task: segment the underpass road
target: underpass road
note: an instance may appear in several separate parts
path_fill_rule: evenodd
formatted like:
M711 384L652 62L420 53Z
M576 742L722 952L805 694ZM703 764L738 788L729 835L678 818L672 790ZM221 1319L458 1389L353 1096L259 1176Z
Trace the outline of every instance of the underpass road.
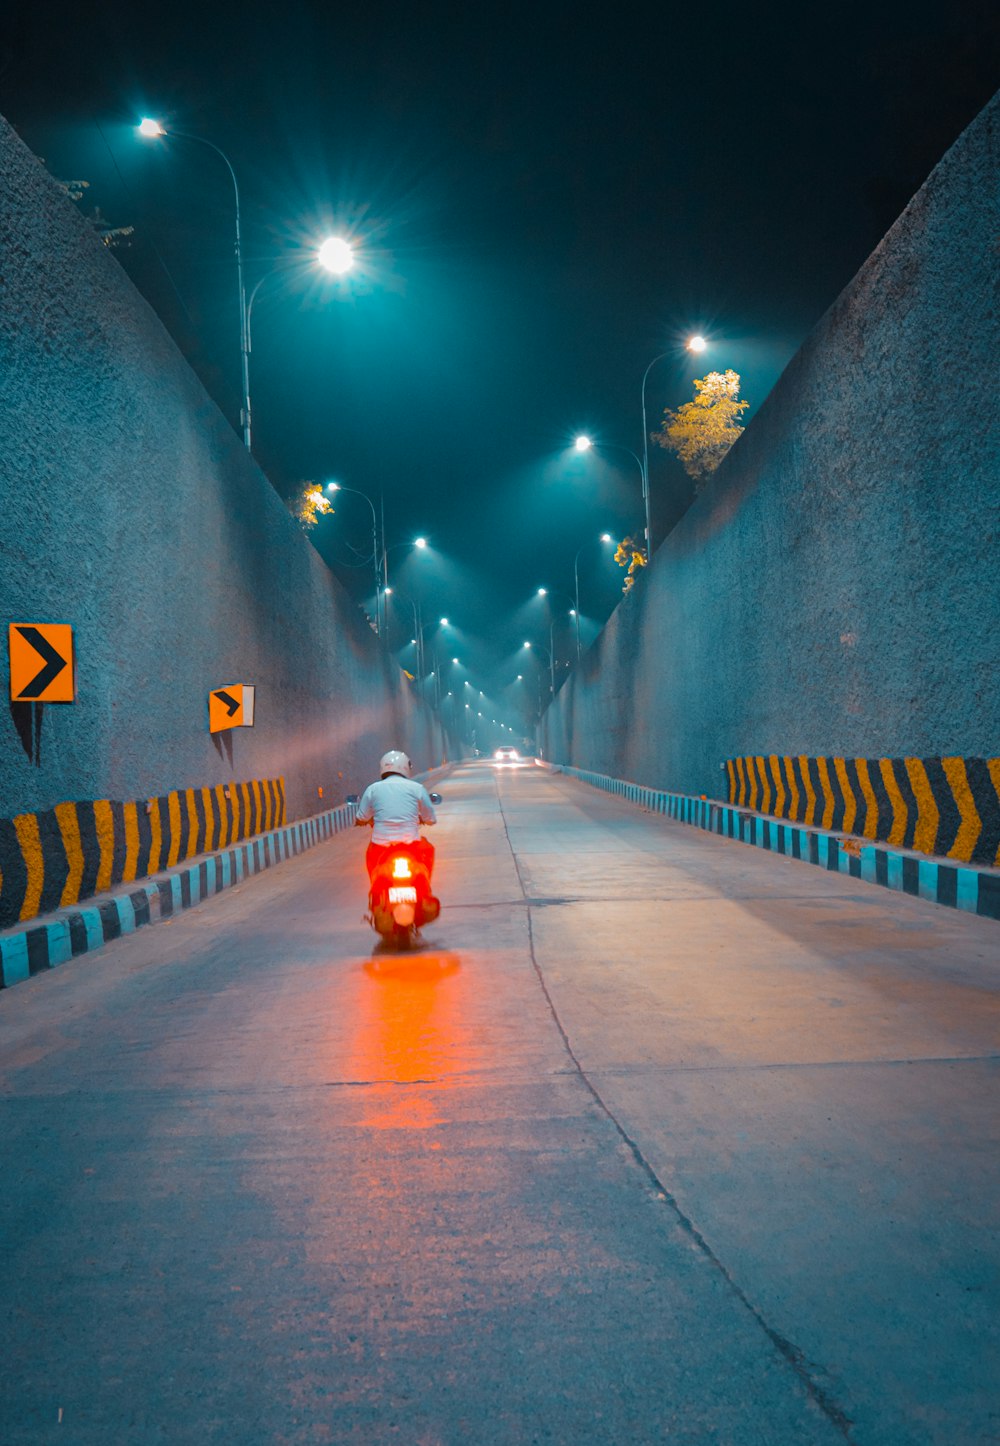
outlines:
M644 1443L793 1446L853 1441L872 1446L998 1443L1000 931L996 925L686 828L539 768L471 764L445 779L435 838L443 913L412 956L379 953L363 915L363 834L344 834L200 907L0 995L0 1446L309 1443Z

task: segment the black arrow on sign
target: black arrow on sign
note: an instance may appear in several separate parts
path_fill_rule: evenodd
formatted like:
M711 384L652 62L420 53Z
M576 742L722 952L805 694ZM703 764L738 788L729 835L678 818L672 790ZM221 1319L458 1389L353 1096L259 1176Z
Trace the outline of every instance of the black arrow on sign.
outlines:
M44 660L44 666L27 687L22 689L19 696L24 700L35 699L49 687L67 665L69 661L55 650L38 629L32 626L18 626L18 632Z
M231 717L240 708L240 701L234 698L228 693L224 691L216 691L215 696L227 706L227 716Z

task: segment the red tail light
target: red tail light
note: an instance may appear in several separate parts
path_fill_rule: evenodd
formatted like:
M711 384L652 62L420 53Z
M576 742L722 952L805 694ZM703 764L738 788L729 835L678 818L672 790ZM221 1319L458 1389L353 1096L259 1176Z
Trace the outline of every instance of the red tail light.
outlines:
M400 879L408 879L412 877L409 859L404 856L397 856L393 862L393 878Z

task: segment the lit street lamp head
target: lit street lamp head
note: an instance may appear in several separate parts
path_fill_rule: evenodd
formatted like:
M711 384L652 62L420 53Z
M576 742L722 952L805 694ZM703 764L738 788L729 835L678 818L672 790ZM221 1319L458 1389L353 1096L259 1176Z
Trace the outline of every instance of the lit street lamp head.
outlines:
M695 353L700 353L705 351L707 347L707 340L699 334L693 336L688 340L687 347L688 350Z
M544 587L539 587L537 591L537 596L547 596L547 589Z
M151 138L165 135L166 133L160 122L153 118L143 117L137 128L140 134L146 138Z
M607 533L603 533L599 539L604 543L609 543L613 541L611 534Z
M440 620L440 625L445 627L449 626L449 621L447 617L442 617Z
M576 437L574 445L577 451L582 452L586 452L592 448L593 443L589 436L582 434Z
M326 484L326 490L330 492L336 492L340 490L340 484L334 481L332 481Z
M329 237L318 247L317 258L320 265L333 274L341 275L351 270L354 264L354 251L350 243L341 237Z
M421 536L416 538L414 541L414 546L419 549L425 549L427 546L427 542L425 538Z

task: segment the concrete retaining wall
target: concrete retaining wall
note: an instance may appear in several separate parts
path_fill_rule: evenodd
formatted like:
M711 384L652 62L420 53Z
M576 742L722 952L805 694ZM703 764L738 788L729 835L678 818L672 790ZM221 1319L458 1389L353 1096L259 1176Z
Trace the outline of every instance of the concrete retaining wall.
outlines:
M256 778L283 778L290 820L331 806L372 779L384 747L404 746L421 769L441 760L442 740L364 621L206 394L156 318L71 202L6 124L0 119L0 647L5 655L11 622L67 621L74 625L79 689L74 704L8 705L6 665L0 709L0 818L45 811L68 800L140 799ZM211 738L207 726L207 692L234 682L256 685L256 726Z
M545 716L541 744L552 761L697 795L729 796L726 760L750 757L995 759L1000 752L1000 451L997 176L1000 172L1000 96L958 140L867 263L818 325L704 492L658 552Z

